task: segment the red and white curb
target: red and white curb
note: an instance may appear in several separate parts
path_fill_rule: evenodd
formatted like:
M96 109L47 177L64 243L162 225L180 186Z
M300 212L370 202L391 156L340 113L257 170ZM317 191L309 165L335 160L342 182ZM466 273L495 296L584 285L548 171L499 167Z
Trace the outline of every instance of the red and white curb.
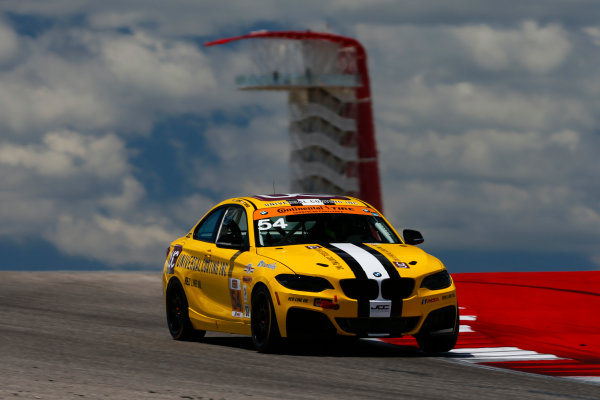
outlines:
M517 370L525 372L562 377L592 383L600 383L600 364L592 364L551 354L539 353L533 350L528 350L515 347L492 346L486 347L467 347L469 342L484 343L488 338L474 331L472 327L464 322L477 320L477 315L461 315L461 320L459 341L456 348L447 353L446 357L469 363L483 364L489 366ZM461 312L465 312L465 308L461 307Z
M523 349L515 346L503 345L488 336L475 331L469 322L478 320L476 315L470 315L464 307L460 307L461 311L460 324L459 338L456 347L449 352L445 353L442 357L467 364L475 364L530 373L554 376L577 380L583 382L600 384L600 362L586 362L551 354L540 353L532 349ZM397 339L384 339L383 342L399 345L416 345L416 341L411 336Z

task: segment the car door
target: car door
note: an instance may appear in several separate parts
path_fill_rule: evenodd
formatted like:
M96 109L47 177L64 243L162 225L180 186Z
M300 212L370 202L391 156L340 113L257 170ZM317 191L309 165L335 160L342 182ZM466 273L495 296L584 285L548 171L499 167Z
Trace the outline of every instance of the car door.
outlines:
M236 331L230 324L241 324L246 318L249 322L250 307L248 296L248 289L242 281L243 270L250 261L248 223L246 211L242 206L229 206L223 217L216 241L216 246L213 257L222 265L227 265L227 270L219 270L219 276L226 273L226 287L219 281L219 301L222 301L222 309L226 310L220 318L224 321L229 321L229 324L220 324L225 330Z
M190 256L200 260L199 275L202 296L198 298L199 312L208 317L223 321L241 321L244 309L244 300L240 279L234 277L233 271L236 259L247 249L248 234L245 210L241 206L233 205L219 208L206 218L204 223L199 224L194 233L190 244L186 244L186 249Z
M208 296L205 275L202 271L205 267L210 262L215 245L216 236L218 232L226 208L222 207L214 210L201 220L193 230L192 237L187 240L183 248L183 253L180 262L183 267L187 270L186 273L185 283L189 306L192 310L204 317L210 317L212 320L216 315L211 310L213 306L213 301Z

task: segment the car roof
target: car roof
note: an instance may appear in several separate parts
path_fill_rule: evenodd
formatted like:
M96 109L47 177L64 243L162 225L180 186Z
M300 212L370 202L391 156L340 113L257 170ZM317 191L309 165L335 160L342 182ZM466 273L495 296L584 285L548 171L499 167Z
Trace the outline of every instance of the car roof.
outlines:
M373 208L367 203L359 199L353 197L342 195L316 194L310 193L298 193L294 194L270 194L256 195L240 198L236 200L245 200L253 204L257 209L261 209L273 207L288 206L324 205L350 205ZM230 200L235 202L235 198Z

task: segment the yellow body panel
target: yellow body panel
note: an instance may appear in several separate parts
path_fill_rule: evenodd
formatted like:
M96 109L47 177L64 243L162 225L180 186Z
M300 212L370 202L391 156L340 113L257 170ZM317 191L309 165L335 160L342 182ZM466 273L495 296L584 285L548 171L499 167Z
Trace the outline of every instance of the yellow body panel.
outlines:
M341 286L340 280L356 278L356 269L351 268L349 262L331 247L320 243L265 247L260 246L257 241L258 231L257 224L261 219L279 215L300 215L317 212L354 213L366 212L379 216L379 212L358 199L343 197L321 205L318 201L295 204L283 199L265 199L246 197L227 200L214 207L211 211L227 205L240 206L244 209L247 220L249 248L242 250L218 247L215 243L194 238L195 227L187 235L172 242L164 265L163 286L165 292L170 279L178 279L183 287L188 301L190 321L195 329L226 332L250 335L251 295L257 284L265 285L271 295L281 336L286 338L288 313L292 309L311 310L326 316L339 335L351 335L355 334L342 328L337 319L358 319L360 305L358 300L347 296ZM433 291L420 286L425 277L445 269L439 260L416 247L401 243L364 243L356 250L357 254L371 261L374 256L383 263L393 265L400 278L414 279L414 290L401 300L401 314L398 318L412 318L417 322L401 334L417 334L430 312L449 306L458 308L454 283L443 289ZM275 277L281 274L295 274L312 277L322 277L328 280L333 287L319 292L299 291L284 287ZM389 314L389 303L369 301L371 307L379 307ZM323 298L331 308L320 305ZM371 319L374 312L371 308Z

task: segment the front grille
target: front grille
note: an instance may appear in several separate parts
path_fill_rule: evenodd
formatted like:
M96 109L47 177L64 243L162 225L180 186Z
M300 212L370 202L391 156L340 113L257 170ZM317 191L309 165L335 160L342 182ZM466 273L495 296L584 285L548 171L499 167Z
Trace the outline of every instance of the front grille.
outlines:
M412 330L416 327L419 321L420 317L416 316L416 317L392 318L336 318L336 321L342 330L351 333L357 334L358 336L365 337L371 334L387 334L391 336L402 336L403 334Z
M343 279L339 282L345 295L351 299L372 300L378 298L379 292L379 286L376 280ZM413 292L415 285L415 280L411 278L401 278L396 280L390 279L386 279L381 282L381 294L384 299L391 300L403 299L409 297Z
M387 279L382 281L381 290L382 288L382 297L386 299L403 299L409 297L412 293L414 289L415 285L415 280L411 278L401 278L398 280Z
M352 299L364 299L373 300L377 298L379 293L379 288L378 284L376 280L343 279L344 280L340 280L340 284L343 291L346 296Z

